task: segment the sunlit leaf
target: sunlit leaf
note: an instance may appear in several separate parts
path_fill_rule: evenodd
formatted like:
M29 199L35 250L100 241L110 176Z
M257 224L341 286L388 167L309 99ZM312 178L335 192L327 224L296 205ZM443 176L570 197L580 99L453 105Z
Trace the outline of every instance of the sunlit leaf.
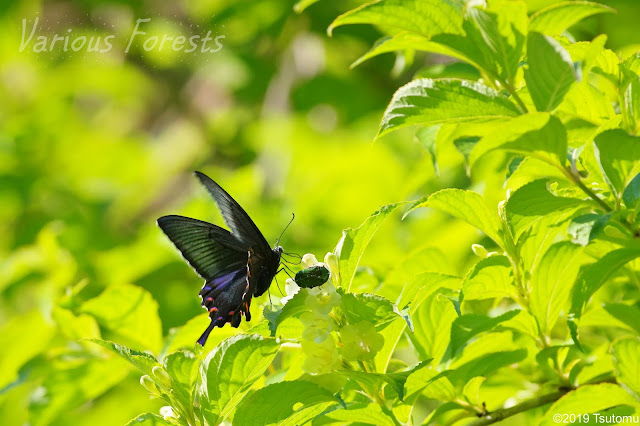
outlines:
M405 216L415 209L422 207L430 207L442 211L466 222L482 231L495 241L497 244L502 245L502 238L500 234L501 225L496 212L492 212L487 205L482 195L475 192L456 189L445 189L430 195L426 200L421 200L415 203L405 214Z
M378 330L383 329L393 321L402 317L398 308L391 302L385 298L374 294L362 293L364 294L353 294L349 293L342 296L342 306L346 317L350 324L356 324L361 321L367 321L375 325ZM410 321L408 317L404 320Z
M561 166L565 164L567 147L566 130L558 119L546 113L531 113L516 118L503 125L500 129L482 138L475 146L468 161L472 166L477 160L486 154L495 150L503 150L519 154L528 155L538 158L551 164Z
M449 379L453 385L461 389L467 382L473 378L482 376L486 377L490 374L500 369L516 363L525 359L527 354L526 350L521 349L519 350L491 353L486 354L479 357L459 366L454 370L446 370L435 377L432 381L436 378L445 377Z
M573 63L569 54L554 38L531 31L528 36L527 47L528 67L525 71L525 77L530 95L538 111L552 111L560 104L572 85L576 80Z
M11 382L16 379L19 369L28 361L46 348L54 334L54 330L44 319L38 310L33 310L29 312L21 315L16 315L4 324L0 329L0 345L5 348L18 347L21 349L17 350L6 351L4 355L0 358L0 369L3 373L0 377L0 389L3 388ZM29 333L24 331L29 329Z
M199 391L201 398L209 402L205 408L206 411L210 411L219 422L228 417L256 381L269 366L276 355L280 346L279 342L275 340L256 335L238 335L224 341L206 356L201 365L200 373L202 384Z
M558 35L568 28L585 18L592 15L602 13L612 13L616 10L602 4L585 1L568 1L553 4L537 12L531 16L529 24L529 30L551 35Z
M617 194L621 194L628 181L640 171L640 137L631 136L620 129L603 132L595 138L595 144L597 148L597 157L608 184Z
M590 214L592 213L578 216L573 219L570 224L567 231L573 237L572 242L582 246L586 246L602 232L610 218L610 214Z
M520 312L519 310L513 310L493 318L487 316L475 314L465 314L455 319L451 326L451 338L450 345L452 358L454 357L461 348L466 344L468 340L477 335L491 330L503 322L510 320Z
M635 406L637 403L632 396L619 386L607 383L593 385L586 385L570 392L551 405L540 424L542 426L550 426L558 423L553 420L553 416L558 413L570 415L576 415L593 413L597 413L608 408L623 405L628 405Z
M339 373L355 381L370 395L376 395L385 385L389 385L396 393L401 401L404 399L404 387L407 380L411 375L427 366L431 360L427 359L403 371L383 374L384 373L372 373L360 371L346 370L341 370Z
M150 375L153 367L159 365L157 360L150 354L134 350L113 342L96 339L90 339L89 341L99 345L118 355L145 374Z
M240 404L234 417L234 424L263 426L270 425L300 425L308 422L327 410L339 408L341 402L325 389L313 383L305 381L286 381L267 386L251 394Z
M397 90L384 113L377 136L378 138L390 132L404 127L416 125L431 125L443 123L454 123L474 121L504 120L519 114L518 108L505 97L492 89L479 83L452 79L419 79L411 82Z
M640 339L626 339L620 340L614 343L611 350L617 377L619 382L631 391L635 393L636 397L640 397Z
M159 426L170 425L173 424L167 421L161 416L157 414L151 413L145 413L141 414L126 424L125 426Z
M547 182L544 178L530 183L522 187L513 193L506 204L505 209L508 220L514 232L516 239L526 230L537 222L545 219L551 216L560 215L567 211L571 211L586 204L583 200L573 198L553 196L547 188Z
M357 228L351 228L343 230L343 234L334 251L339 258L340 282L342 287L349 291L357 268L364 251L375 233L389 215L398 207L405 203L397 203L384 206L374 213L368 218Z
M323 419L330 419L333 421L348 424L373 424L381 426L396 426L394 419L384 412L379 404L369 403L356 403L354 404L349 404L346 409L341 409L335 410L323 415Z
M623 192L622 199L626 207L630 209L637 209L640 198L640 173L638 173L629 183Z
M513 281L511 264L506 256L490 256L480 261L475 265L470 270L465 277L462 286L462 292L464 296L464 300L478 300L494 298L513 297L516 291L513 285Z
M94 317L105 331L105 337L133 347L140 350L150 349L155 353L159 352L162 345L162 331L161 324L158 314L158 306L156 302L147 291L140 287L129 285L114 285L107 288L101 295L86 302L80 307L80 312Z
M335 27L348 24L371 24L403 31L408 31L428 37L440 33L461 33L462 9L458 2L450 0L413 0L409 1L397 0L383 0L370 2L348 12L335 19L328 29L330 35Z
M569 322L568 322L574 342L578 342L578 321L586 304L594 293L614 274L624 265L630 261L640 256L640 249L618 249L608 253L593 263L584 268L580 274L573 289Z
M581 247L568 242L562 242L552 245L546 252L531 276L530 310L537 319L542 333L548 335L563 310L567 314L572 285L575 281L581 266L586 260Z

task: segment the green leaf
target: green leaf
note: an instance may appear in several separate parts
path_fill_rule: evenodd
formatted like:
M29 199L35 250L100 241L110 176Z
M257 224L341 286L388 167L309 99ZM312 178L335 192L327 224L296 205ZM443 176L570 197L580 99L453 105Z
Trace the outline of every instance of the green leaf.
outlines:
M98 339L88 339L87 341L95 343L122 357L135 367L139 369L143 374L151 375L151 371L154 366L159 365L158 361L151 354L137 351L116 343Z
M398 51L412 51L417 50L430 51L438 47L426 37L410 32L402 32L391 36L386 36L376 41L370 50L351 64L350 68L354 68L364 62L378 55Z
M625 122L625 129L632 134L636 135L638 133L640 125L640 80L636 74L624 89L623 96L623 101L620 106L622 111Z
M525 71L525 78L530 95L538 111L552 111L560 104L572 85L576 80L573 63L569 53L554 38L534 32L530 32L528 37L527 48L528 67Z
M176 391L178 387L185 391L187 397L191 392L192 388L196 380L198 369L198 360L192 352L186 351L180 351L169 354L164 360L164 366L166 371L173 380L174 382L173 390Z
M408 308L408 315L415 320L415 314L423 302L441 288L458 288L460 284L460 278L454 276L432 272L425 272L427 273L417 274L407 281L397 302L396 305L403 308ZM397 321L392 324L381 332L385 340L385 345L375 358L376 371L386 371L388 364L395 349L407 325L405 322ZM443 334L445 340L443 354L448 343L449 333ZM436 329L436 324L430 324L429 329ZM456 313L451 308L449 312L453 311L454 318ZM452 307L449 302L449 307Z
M450 328L454 321L458 316L452 303L448 300L440 296L439 291L435 291L417 306L417 309L411 314L414 325L414 332L407 335L422 359L432 358L439 363L445 354L450 341Z
M515 293L515 289L513 285L512 268L507 256L491 256L481 260L475 265L470 270L464 278L462 286L462 292L464 300L479 300L496 298L513 297Z
M507 201L505 208L507 219L514 233L516 241L520 235L534 224L544 219L548 220L551 216L560 215L573 210L586 204L583 200L574 198L560 197L555 196L547 190L547 179L541 179L530 183L516 190Z
M479 391L481 386L487 378L479 376L471 379L464 387L462 392L467 402L475 406L481 406L483 402L480 398Z
M629 183L626 187L622 195L622 199L625 205L629 209L637 209L640 198L640 173L638 173Z
M465 314L455 319L451 327L451 339L450 343L451 357L455 357L459 350L464 347L467 342L473 337L481 333L490 331L502 323L511 319L521 311L517 310L512 310L493 318L484 315L474 314Z
M132 285L112 285L105 290L99 296L89 300L81 306L80 312L93 316L106 331L105 337L140 350L150 350L158 354L162 346L162 328L158 312L158 305L149 292L140 287Z
M62 424L68 424L67 418L74 408L89 403L124 381L131 371L119 358L113 357L106 359L93 358L84 359L65 354L61 357L53 357L38 372L38 385L40 389L37 393L32 393L29 402L30 424L34 426L43 426L57 423L56 419L60 420Z
M553 416L558 413L571 415L575 415L597 413L608 408L624 405L634 406L637 404L633 397L619 386L607 383L593 385L584 385L575 390L568 393L550 406L540 424L542 426L549 426L556 425L558 422L553 420Z
M583 246L587 245L603 231L610 218L610 214L603 214L605 215L589 213L575 217L570 224L567 230L570 235L572 235L572 242Z
M519 114L518 108L504 96L492 89L480 83L451 79L419 79L411 82L397 90L384 113L376 139L400 128L416 125L431 125L443 123L454 123L476 121L502 120Z
M597 157L601 168L609 185L616 194L622 194L624 188L630 179L640 171L640 137L631 136L619 129L604 132L598 135L594 141L597 148Z
M293 7L295 12L297 13L301 13L306 9L312 5L318 2L320 0L299 0Z
M615 13L615 10L607 6L596 3L584 1L572 1L553 4L537 12L530 17L529 30L551 35L559 35L568 28L585 18L592 15L602 13Z
M560 242L551 246L545 253L531 276L530 310L537 319L541 332L548 335L555 324L561 312L568 313L569 301L572 285L575 281L581 266L585 261L582 248L569 242Z
M4 352L0 359L0 371L2 371L2 375L0 375L0 390L17 378L18 372L23 365L31 359L46 349L50 340L55 334L55 328L48 324L36 308L26 313L16 315L3 319L6 321L0 329L0 347L7 348L20 348L20 350L9 350ZM24 331L29 329L29 333Z
M384 0L370 2L348 12L336 18L328 28L328 34L331 35L334 28L348 24L371 24L395 30L407 31L427 37L442 33L461 33L462 17L462 7L458 2L450 0Z
M449 188L441 190L431 195L425 200L420 200L412 205L404 216L408 215L412 211L421 207L430 207L442 211L466 222L480 230L495 241L498 245L503 246L502 239L500 232L501 227L497 212L492 212L487 205L482 195L472 191Z
M309 292L305 289L300 289L284 306L274 311L268 311L268 307L265 307L264 314L265 318L269 321L269 325L272 337L276 337L278 327L284 323L287 319L294 318L298 318L305 312L309 310L306 306L305 302Z
M421 128L416 131L416 137L419 143L430 153L432 160L433 167L436 174L440 173L439 172L437 161L436 150L436 145L437 135L441 125L435 125L433 126L425 127Z
M640 311L637 307L616 303L604 305L604 309L607 313L621 322L627 327L634 331L640 336Z
M329 419L334 420L330 423L351 424L372 424L382 426L396 426L394 419L384 412L379 404L354 403L348 405L346 409L332 411L322 416L322 419Z
M440 288L446 288L455 289L459 288L461 282L460 278L455 276L433 272L426 272L416 275L407 281L397 302L396 305L403 308L408 306L412 315L416 310L420 303Z
M368 395L376 395L382 390L383 386L388 385L396 392L401 402L404 398L404 387L407 380L412 374L427 366L432 359L428 359L408 368L402 372L384 373L374 373L350 370L341 370L339 373L352 380L356 381Z
M624 339L616 341L613 345L611 350L616 374L619 382L624 386L635 394L637 398L640 398L640 340L636 338L632 339Z
M463 156L466 164L468 164L469 155L475 146L482 137L476 136L469 136L455 139L453 143L456 148Z
M342 236L335 249L334 252L339 258L339 276L340 284L347 292L349 291L357 268L364 251L375 233L385 220L396 208L405 203L394 203L382 207L370 216L357 228L351 228L343 230Z
M358 294L349 293L342 296L341 302L343 310L347 319L350 324L356 324L361 321L367 321L375 325L378 331L382 330L393 321L400 317L403 318L398 308L392 302L381 296L366 293ZM406 324L413 327L409 322ZM410 321L407 317L403 319Z
M465 22L463 26L467 36L472 42L476 53L472 57L482 57L476 60L486 72L509 84L514 84L517 70L523 51L525 38L527 31L527 20L526 7L523 3L515 2L502 2L496 10L489 11L474 7L468 7Z
M327 410L334 409L340 407L340 401L325 389L313 383L305 381L285 381L269 385L250 394L239 406L234 417L234 424L246 426L288 425L292 426L305 424L321 414Z
M91 338L100 338L100 330L97 321L91 315L82 314L77 316L71 311L58 306L54 306L51 313L52 318L54 319L59 329L68 339L77 340Z
M159 415L152 413L145 413L139 415L135 418L128 422L125 426L157 426L172 425L172 423L165 421L163 417Z
M455 387L462 389L473 377L487 377L492 373L502 368L512 365L525 359L527 355L527 351L523 348L518 350L489 353L485 354L457 367L455 370L447 370L432 378L430 382L433 382L441 377L447 377Z
M201 386L199 391L201 399L209 402L206 407L217 419L216 424L227 418L233 410L269 366L276 355L280 346L278 341L257 335L237 335L226 340L209 353L203 361L200 368Z
M470 155L469 162L471 166L480 158L489 152L500 149L519 154L529 155L554 165L562 166L566 163L567 149L567 140L566 131L561 121L547 113L530 113L516 118L506 123L494 132L482 138L477 144Z
M630 261L640 256L640 249L618 249L606 254L595 262L584 268L580 274L573 289L572 297L571 312L568 322L574 342L578 345L578 321L586 304L591 297L617 270Z

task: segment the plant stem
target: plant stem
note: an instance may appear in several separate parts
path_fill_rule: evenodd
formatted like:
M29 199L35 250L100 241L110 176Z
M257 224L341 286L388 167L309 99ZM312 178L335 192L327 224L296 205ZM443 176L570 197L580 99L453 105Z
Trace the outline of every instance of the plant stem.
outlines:
M528 110L526 106L522 100L517 93L517 92L513 86L505 81L501 80L499 80L502 86L506 89L516 102L522 111L524 113L528 113Z
M500 409L485 415L478 420L469 424L469 426L478 426L489 425L498 422L507 418L534 408L542 406L555 401L570 391L572 389L567 389L565 390L561 390L529 400L523 402L512 407Z
M613 211L613 208L600 198L589 188L584 184L579 176L577 176L570 170L565 167L561 167L561 170L566 177L567 177L583 191L587 195L595 201L607 212Z

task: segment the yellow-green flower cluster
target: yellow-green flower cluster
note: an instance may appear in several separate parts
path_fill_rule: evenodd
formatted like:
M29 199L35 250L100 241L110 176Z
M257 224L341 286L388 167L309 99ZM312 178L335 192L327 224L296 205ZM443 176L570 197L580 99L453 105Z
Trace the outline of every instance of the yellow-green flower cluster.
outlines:
M308 268L318 265L326 267L330 270L329 281L319 286L308 289L305 304L307 311L300 316L303 327L301 346L306 358L302 368L309 374L324 374L332 372L340 365L341 357L348 361L371 361L384 345L384 337L376 331L375 326L367 321L361 321L356 324L345 324L347 319L335 315L340 313L333 310L341 305L341 294L335 289L339 275L337 256L329 252L324 259L324 263L320 263L313 254L304 254L300 265L304 268ZM293 280L287 280L287 295L285 300L290 299L299 289Z
M308 294L305 300L305 305L308 310L300 318L304 327L302 335L302 348L306 358L302 369L311 374L322 374L332 372L339 364L339 355L336 342L331 333L335 328L335 321L330 315L333 308L340 305L341 297L337 292L332 279L336 275L336 271L330 268L330 279L322 285L308 290ZM301 266L307 268L318 265L324 266L337 263L331 261L331 257L335 257L334 253L328 253L325 257L325 264L320 263L313 254L305 254L302 259Z

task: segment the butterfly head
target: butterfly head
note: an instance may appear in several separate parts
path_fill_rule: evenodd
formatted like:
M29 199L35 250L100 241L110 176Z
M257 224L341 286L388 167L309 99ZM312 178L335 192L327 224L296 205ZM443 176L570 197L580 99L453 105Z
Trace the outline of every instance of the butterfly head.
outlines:
M282 246L276 246L274 249L274 250L277 254L282 255L282 254L284 251Z

